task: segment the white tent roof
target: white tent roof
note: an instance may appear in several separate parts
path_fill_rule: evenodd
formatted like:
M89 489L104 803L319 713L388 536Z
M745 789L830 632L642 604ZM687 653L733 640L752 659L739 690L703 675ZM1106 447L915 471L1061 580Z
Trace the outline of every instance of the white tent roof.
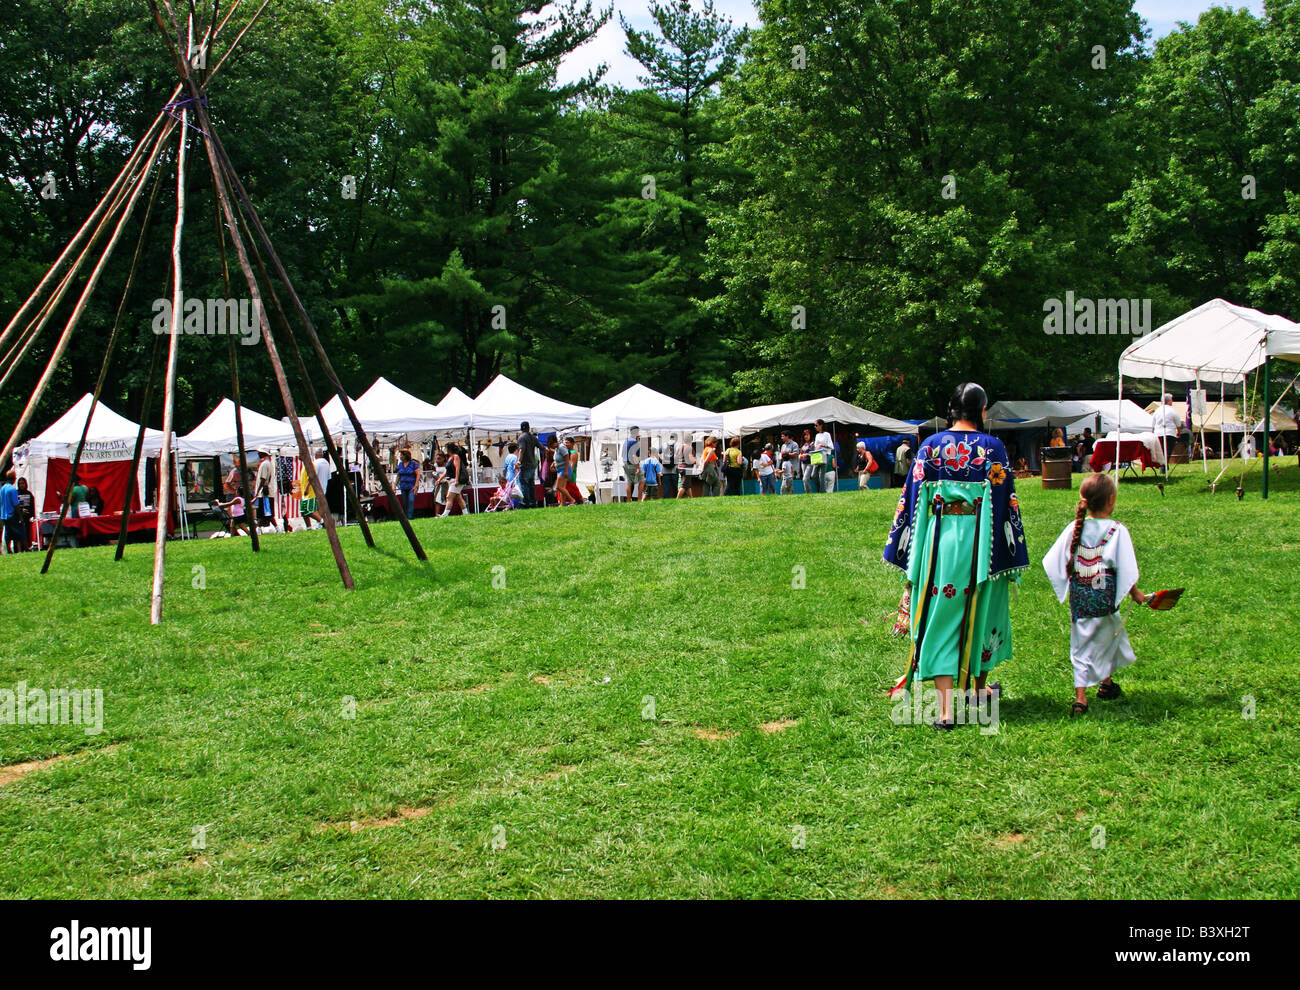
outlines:
M985 425L988 431L998 431L1046 427L1060 427L1067 431L1089 427L1103 435L1118 428L1125 433L1148 431L1152 429L1152 415L1128 399L1118 403L1110 400L1004 400L989 407ZM1097 430L1096 418L1100 413L1102 426Z
M467 394L458 388L452 387L436 405L440 412L447 413L455 413L468 417L469 412L472 408L474 400Z
M706 430L721 431L723 427L723 416L678 400L640 384L636 384L592 408L590 418L592 431L625 429L634 426L649 430Z
M1216 298L1172 320L1128 346L1121 355L1119 370L1121 375L1140 378L1163 378L1176 381L1234 381L1263 364L1266 354L1300 361L1300 325L1282 317L1235 305Z
M216 407L190 434L177 438L176 449L182 455L216 455L235 452L238 446L233 401L225 397ZM291 427L285 422L267 416L241 406L241 421L245 449L252 452L261 449L277 449L297 446Z
M381 376L352 406L363 428L370 434L402 435L428 433L459 425L459 417L440 410L435 406L404 391ZM326 419L332 428L337 425L345 432L352 432L339 402L338 422Z
M828 423L863 425L894 434L915 434L919 431L916 425L881 415L832 397L825 397L806 401L752 407L723 413L723 430L727 436L739 436L774 427L807 425L821 419Z
M517 430L523 421L529 422L531 430L544 432L587 425L590 415L590 408L570 404L548 397L499 374L474 400L468 424L475 429L508 431Z
M96 404L82 457L86 460L131 460L140 425L116 413L101 401ZM57 421L27 444L27 455L37 457L70 458L74 455L94 397L88 392ZM146 428L142 451L145 456L157 456L161 451L163 435L161 431Z
M323 406L321 410L332 436L352 431L341 400L336 393ZM313 443L323 439L315 415L299 416L299 421L308 442ZM355 410L356 400L349 397L349 401ZM283 417L281 422L288 426L288 417Z

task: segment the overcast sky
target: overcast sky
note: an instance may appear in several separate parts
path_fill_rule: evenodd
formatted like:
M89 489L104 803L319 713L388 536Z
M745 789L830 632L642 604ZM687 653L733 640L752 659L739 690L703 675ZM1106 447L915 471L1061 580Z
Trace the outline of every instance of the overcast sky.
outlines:
M604 82L630 87L636 87L639 67L624 51L624 38L618 16L620 12L637 29L647 29L650 25L647 0L614 0L615 15L597 36L567 59L562 69L561 78L563 82L578 77L603 61L610 67ZM1135 9L1145 20L1156 39L1172 31L1180 20L1194 23L1200 13L1214 4L1208 0L1136 0ZM715 0L715 8L738 25L745 24L757 26L758 20L752 0ZM1237 7L1245 6L1258 15L1263 13L1264 0L1239 0L1230 4L1216 4ZM595 7L603 7L609 0L596 0Z

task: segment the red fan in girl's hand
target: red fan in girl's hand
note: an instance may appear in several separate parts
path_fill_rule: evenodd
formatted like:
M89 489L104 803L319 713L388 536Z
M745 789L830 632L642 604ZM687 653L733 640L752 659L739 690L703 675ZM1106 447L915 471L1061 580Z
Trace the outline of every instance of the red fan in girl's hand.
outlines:
M1147 603L1151 609L1161 611L1172 609L1176 605L1185 588L1162 590L1147 595Z

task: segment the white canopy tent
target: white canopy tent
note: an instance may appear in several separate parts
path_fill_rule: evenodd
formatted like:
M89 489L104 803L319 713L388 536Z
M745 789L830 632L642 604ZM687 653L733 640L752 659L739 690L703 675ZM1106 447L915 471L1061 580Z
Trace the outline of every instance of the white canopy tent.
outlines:
M401 436L426 437L442 429L461 426L461 417L454 413L449 413L428 402L406 392L380 376L372 385L352 406L367 435L394 437ZM352 433L351 424L347 420L339 402L339 420L326 419L332 428L337 424L342 433Z
M350 432L350 425L342 402L336 393L324 404L321 411L332 436L341 436L345 431ZM300 424L308 443L315 443L324 439L315 415L299 417ZM349 400L355 412L356 401L349 396ZM288 416L281 420L287 424Z
M1118 406L1108 401L1066 400L1002 400L989 407L985 424L988 432L1053 427L1060 427L1067 433L1089 427L1100 437L1112 432L1133 433L1146 432L1152 430L1152 415L1130 400L1123 400Z
M641 384L636 384L592 408L590 412L590 426L593 431L615 431L637 426L646 430L708 430L719 432L723 429L723 414L715 413L673 398Z
M178 454L185 456L215 456L236 451L238 446L236 434L235 406L232 400L224 398L204 420L189 433L177 439L175 447ZM242 406L240 415L245 450L250 452L260 450L274 451L289 448L296 452L296 440L290 426L282 420L272 418Z
M474 401L468 394L453 386L437 404L437 408L441 413L461 415L465 417L465 425L468 426L468 415L473 406Z
M827 423L846 424L866 426L886 434L918 434L918 425L882 415L833 397L824 397L806 401L757 406L723 413L723 433L727 436L742 436L762 430L784 426L804 426L821 419Z
M38 513L45 511L50 460L73 460L89 416L90 423L81 459L83 465L113 462L131 462L140 426L115 412L101 401L95 403L94 414L90 417L93 396L88 392L50 427L14 451L14 467L19 476L26 478ZM142 497L145 490L145 458L160 456L163 437L162 431L146 428L136 478L136 490ZM122 507L116 504L110 508L115 512Z
M1161 380L1162 394L1166 380L1196 383L1198 390L1203 382L1220 382L1220 406L1223 410L1223 383L1241 381L1244 387L1249 373L1263 366L1263 406L1270 411L1268 363L1274 356L1300 362L1300 323L1216 298L1170 321L1126 347L1119 360L1118 400L1122 400L1124 376ZM1263 498L1268 496L1268 444L1264 442Z
M475 433L497 431L511 434L519 429L521 422L528 422L534 433L557 431L586 427L590 418L590 409L556 400L520 384L499 373L468 407L450 391L442 401L449 404L441 414L449 419L448 427L455 426L469 429L470 436L469 449L476 454ZM470 456L473 497L477 506L479 471L477 456Z
M602 482L596 466L608 465L610 475L607 479L612 494L616 494L613 472L621 471L623 440L631 427L638 427L651 450L664 450L664 434L679 432L688 440L696 432L721 433L723 426L723 415L678 400L641 384L636 384L591 408L590 415L592 435L591 464L592 481L598 491ZM601 448L612 442L615 449L611 456L601 457ZM622 484L628 484L625 476Z
M493 380L474 400L468 414L468 426L474 430L503 431L517 430L522 422L527 421L535 432L558 431L587 426L590 418L590 409L551 398L518 383L499 373Z

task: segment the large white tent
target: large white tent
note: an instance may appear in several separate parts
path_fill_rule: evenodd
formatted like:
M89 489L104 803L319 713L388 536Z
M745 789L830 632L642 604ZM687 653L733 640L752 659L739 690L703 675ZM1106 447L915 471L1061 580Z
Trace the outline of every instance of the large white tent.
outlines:
M465 418L465 424L467 427L469 413L472 409L474 400L468 394L453 386L437 404L437 408L440 413L460 415Z
M720 434L723 427L723 415L678 400L641 384L636 384L591 408L590 423L593 436L590 459L579 464L579 482L594 485L599 496L603 488L608 488L612 497L626 492L622 448L631 427L638 427L643 444L642 454L665 451L669 433L680 433L682 442L694 447L691 434L696 433ZM679 454L679 462L688 463L691 459Z
M705 430L720 432L723 428L723 415L680 401L641 384L635 384L592 408L590 412L590 425L593 432L624 430L636 425L644 430Z
M189 433L176 439L176 452L182 456L214 456L237 451L235 404L225 397L204 420ZM275 419L241 406L241 421L245 451L262 450L273 451L288 448L296 449L296 441L290 426L282 420Z
M332 436L338 436L352 430L341 399L335 394L324 404L321 411ZM298 417L308 443L314 443L324 439L315 415ZM356 400L349 397L355 412ZM287 424L288 416L283 421Z
M493 380L473 401L472 409L468 413L468 426L477 431L517 431L521 422L527 421L534 432L547 432L587 426L590 416L590 409L551 398L518 383L499 373Z
M426 436L439 430L460 426L460 419L456 414L443 411L436 406L404 391L381 376L352 406L366 434L382 436ZM350 423L344 418L338 425L343 432L352 432ZM336 423L327 419L327 423L334 427Z
M1274 356L1300 362L1300 325L1286 318L1237 305L1217 297L1170 321L1126 347L1119 360L1118 398L1122 399L1124 376L1161 380L1162 392L1166 380L1197 383L1220 382L1220 410L1224 410L1223 384L1240 381L1245 386L1249 373L1265 365ZM1263 497L1268 497L1268 443L1261 445L1264 454ZM1264 406L1271 410L1267 373L1262 377ZM1255 429L1264 428L1262 420Z
M866 426L886 434L917 434L918 425L881 415L831 396L806 401L756 406L723 413L723 431L726 436L742 436L762 430L785 426L805 426L821 419L827 423L859 425Z
M1151 333L1137 339L1123 351L1119 363L1119 375L1137 378L1209 382L1235 382L1264 363L1266 357L1281 357L1300 362L1300 324L1216 298L1166 323Z
M987 430L991 432L1022 429L1060 427L1067 433L1088 427L1101 437L1115 430L1124 433L1146 432L1152 430L1152 415L1130 400L1124 400L1117 406L1115 402L1078 400L1003 400L989 407L985 424Z
M65 474L75 454L93 402L93 396L88 392L49 428L14 451L14 465L18 474L27 479L38 512L47 511L47 483L52 462L69 462L61 471ZM83 477L90 477L99 465L111 463L129 468L140 426L120 415L100 401L95 405L81 459ZM142 458L137 471L136 491L144 493L145 458L158 456L161 450L163 435L159 430L146 429L142 447ZM111 506L111 511L121 510L118 504Z

